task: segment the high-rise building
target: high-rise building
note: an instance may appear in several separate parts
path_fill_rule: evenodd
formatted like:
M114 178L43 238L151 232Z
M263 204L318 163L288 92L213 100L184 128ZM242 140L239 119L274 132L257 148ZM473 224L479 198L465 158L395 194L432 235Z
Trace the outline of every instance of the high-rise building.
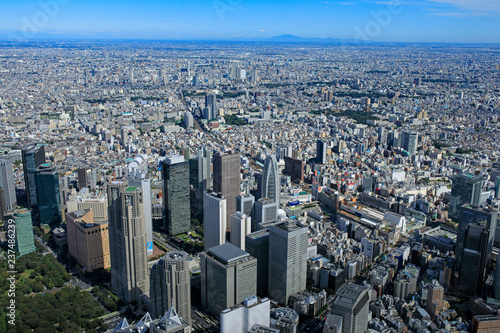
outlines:
M59 178L58 174L53 166L49 163L46 163L39 165L35 172L37 200L40 222L42 224L47 224L52 228L57 227L61 222L61 212Z
M359 285L351 283L343 285L336 294L333 303L333 307L332 314L342 317L342 333L363 333L367 330L369 314L369 303L370 299L369 292L369 288Z
M327 147L326 143L322 140L317 140L316 145L317 150L316 157L316 163L322 164L326 164L327 156Z
M495 185L495 193L494 198L496 199L500 199L500 175L499 177L498 175L494 181Z
M182 155L169 155L161 162L163 185L163 203L166 229L169 235L176 235L188 232L191 228L190 201L189 168L188 163Z
M151 185L150 180L147 176L148 172L148 164L147 155L138 155L128 166L129 176L126 178L130 186L141 187L143 194L143 199L144 221L146 227L147 245L147 251L150 256L153 252L153 237L152 230L153 232L152 219L152 202Z
M78 168L78 186L80 190L90 185L90 181L91 177L92 169L85 167L80 167L82 168Z
M0 159L0 187L3 188L4 194L3 200L4 206L6 210L13 210L17 205L16 194L14 182L14 176L13 172L12 161L10 157Z
M410 155L414 155L417 149L418 141L418 133L413 132L403 131L402 136L402 148L407 151Z
M491 260L491 254L493 249L496 227L498 216L498 212L487 208L477 207L476 208L469 205L463 205L460 209L460 217L457 235L456 250L456 268L458 272L463 261L462 254L465 246L467 225L476 223L484 226L488 229L487 252L486 262L489 264Z
M451 193L449 207L449 214L451 218L458 219L460 214L460 207L464 204L469 204L473 206L478 206L480 203L482 188L483 180L484 180L482 176L477 176L469 174L465 174L461 173L456 175L453 177Z
M279 332L288 333L298 333L299 314L294 310L290 308L282 307L277 308L272 308L270 315L271 318L270 327L279 330Z
M230 242L245 251L245 236L251 232L251 217L238 211L231 215L230 219L231 227Z
M433 280L428 286L427 309L430 315L434 317L439 314L439 312L443 310L444 304L444 289L437 280Z
M169 309L173 307L177 309L178 313L183 319L189 323L191 322L191 306L190 285L189 262L188 254L184 252L173 251L168 253L156 263L152 267L150 273L150 298L152 313L155 318L160 317Z
M218 116L217 107L217 98L216 94L212 93L208 93L210 94L206 94L205 99L205 107L209 108L211 109L211 113L216 117Z
M248 216L252 216L254 203L255 202L255 198L253 195L249 194L242 194L238 196L237 196L236 200L237 204L236 210L245 214Z
M281 192L280 176L278 168L278 164L275 155L268 155L266 159L264 164L261 195L261 198L267 198L273 201L278 204L278 209L280 202L280 190Z
M205 192L204 197L204 207L203 211L204 217L204 246L205 250L226 243L227 217L227 208L226 210L227 200L219 193L214 192L210 193Z
M8 221L13 219L15 227L15 250L22 256L29 253L34 252L36 249L34 242L33 230L31 213L28 209L22 208L14 211L8 212L4 217L5 222L6 220L7 225L12 225L12 222Z
M245 298L244 302L230 308L222 310L220 317L220 333L248 333L253 325L257 324L265 326L269 326L270 322L270 301L268 298L260 299L255 296L250 296L252 297Z
M110 261L110 251L108 223L104 222L99 223L94 221L92 208L66 213L67 236L69 253L83 268L84 272L91 272L96 269L100 268L107 269L111 266Z
M289 219L280 223L272 225L269 228L269 296L283 305L287 305L290 296L303 291L306 289L306 281L308 234L308 227L294 220Z
M255 201L252 217L252 232L256 231L266 226L270 223L276 222L278 215L278 204L272 200L267 198L263 198Z
M263 229L246 235L245 244L245 251L249 253L252 256L257 259L257 290L258 294L266 294L268 286L269 274L269 229Z
M243 302L245 298L256 295L257 266L257 260L244 251L230 243L226 243L209 249L207 251L200 254L201 268L201 278L202 306L213 314L219 316L221 311Z
M201 213L203 209L203 193L208 190L212 187L211 166L210 160L211 160L210 152L204 147L198 151L198 156L189 160L190 183L193 187L193 194L191 198L191 206L197 213Z
M216 153L213 157L213 188L214 192L221 193L227 201L227 216L229 216L235 212L236 212L236 197L241 194L240 187L241 180L240 175L240 153L233 154L229 153Z
M115 290L128 302L135 301L141 302L141 294L149 294L148 264L146 244L146 229L144 221L143 198L142 188L136 187L130 187L126 181L114 181L107 186L108 202L109 231L111 269L111 286Z
M304 161L303 161L299 159L294 159L289 157L285 157L284 159L285 161L285 165L284 174L288 175L291 177L291 181L296 181L303 182L304 180Z
M470 296L475 296L480 294L483 288L483 282L486 272L488 262L487 261L488 256L491 256L491 252L488 252L488 240L490 235L490 231L487 226L476 223L468 224L465 234L465 239L464 246L461 257L460 272L457 289L462 294Z
M26 147L22 149L22 159L26 192L28 208L30 208L37 205L37 197L35 176L35 172L38 167L45 162L45 151L43 145L34 144Z

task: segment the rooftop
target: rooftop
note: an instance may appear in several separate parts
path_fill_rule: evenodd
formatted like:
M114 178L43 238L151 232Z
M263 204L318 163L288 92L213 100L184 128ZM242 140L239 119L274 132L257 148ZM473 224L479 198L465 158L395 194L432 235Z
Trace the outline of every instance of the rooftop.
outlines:
M124 191L128 192L132 192L136 190L138 188L136 187L129 187Z
M234 245L230 243L224 243L226 244L219 245L211 248L207 250L207 253L223 263L227 265L233 262L244 258L251 255L246 252L242 250Z

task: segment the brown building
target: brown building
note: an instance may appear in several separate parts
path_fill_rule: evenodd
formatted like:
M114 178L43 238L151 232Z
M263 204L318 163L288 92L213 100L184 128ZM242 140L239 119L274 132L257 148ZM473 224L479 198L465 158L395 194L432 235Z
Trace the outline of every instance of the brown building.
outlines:
M285 162L285 166L284 173L285 174L290 176L292 181L299 180L297 181L303 182L304 180L304 161L303 161L299 159L295 159L288 157L284 158Z
M431 284L429 284L428 289L428 297L427 306L429 314L434 318L439 312L443 310L444 304L444 289L437 280L433 280Z
M67 231L69 254L74 257L86 272L90 272L98 268L102 268L106 269L110 267L110 255L108 229L108 223L95 223L93 217L93 213L91 209L82 210L66 213Z
M500 332L500 317L493 315L480 315L478 316L474 316L472 322L471 333L495 333Z
M236 212L236 197L241 194L240 185L241 180L240 175L240 154L222 153L217 153L213 155L213 191L217 193L221 193L223 197L227 200L226 207L227 217Z

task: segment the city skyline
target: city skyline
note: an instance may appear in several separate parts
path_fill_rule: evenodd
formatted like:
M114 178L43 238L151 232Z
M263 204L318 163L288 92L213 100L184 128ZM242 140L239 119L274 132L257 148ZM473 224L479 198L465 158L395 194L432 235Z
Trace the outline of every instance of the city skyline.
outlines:
M491 1L477 1L473 4L463 0L443 0L403 1L399 0L379 1L372 0L358 1L306 1L298 0L289 2L277 1L269 2L259 1L226 0L178 2L134 1L109 1L105 3L94 1L81 2L64 0L49 0L37 2L29 0L22 3L14 2L4 4L4 13L10 13L0 19L0 40L12 41L50 39L63 40L76 39L213 40L270 40L288 40L276 36L293 35L305 38L323 39L336 38L347 40L401 42L500 43L500 37L494 32L500 29L500 3Z

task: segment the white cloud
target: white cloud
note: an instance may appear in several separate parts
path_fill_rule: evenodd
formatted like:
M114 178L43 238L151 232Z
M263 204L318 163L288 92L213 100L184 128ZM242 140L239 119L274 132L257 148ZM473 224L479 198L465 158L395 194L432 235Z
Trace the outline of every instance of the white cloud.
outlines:
M475 1L467 0L428 0L431 2L438 3L455 7L459 9L468 10L475 12L500 13L500 1L496 0L473 0Z

